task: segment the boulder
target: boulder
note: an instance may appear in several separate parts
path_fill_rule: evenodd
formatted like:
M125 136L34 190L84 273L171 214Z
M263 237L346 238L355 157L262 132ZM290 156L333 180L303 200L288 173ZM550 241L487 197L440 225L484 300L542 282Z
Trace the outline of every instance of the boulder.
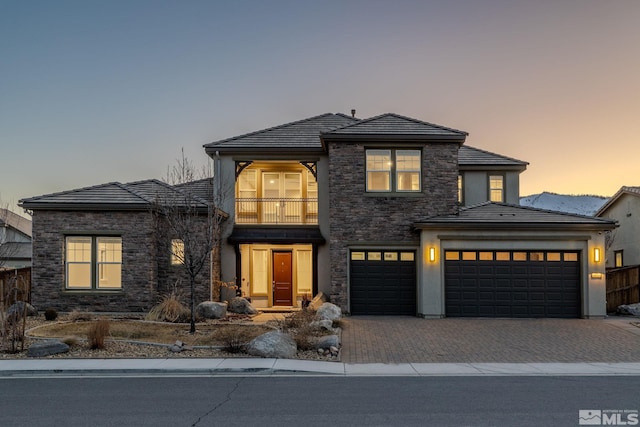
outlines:
M315 329L324 329L329 331L333 331L334 330L333 325L333 321L325 319L324 320L320 320L314 321L310 323L310 327L314 328Z
M617 313L619 314L636 316L640 316L640 303L636 303L636 304L625 305L621 305L617 307Z
M297 346L294 340L290 335L277 331L271 331L257 337L250 342L247 347L247 353L251 355L267 358L284 358L291 359L296 357L297 350Z
M316 313L316 320L329 320L331 321L338 320L342 317L341 309L337 306L331 303L326 302L319 307Z
M340 340L338 335L329 335L323 336L318 338L314 346L319 349L329 349L332 347L338 348L340 345Z
M225 317L227 313L227 305L226 303L210 301L206 301L199 304L196 308L196 315L203 318L210 319L220 319Z
M244 314L248 314L250 315L257 314L257 310L255 310L247 299L240 297L236 297L231 299L227 308L227 310L233 313Z
M6 313L8 317L12 317L21 318L26 306L26 312L27 316L38 316L38 311L30 304L22 301L18 301L12 305L8 308Z
M58 340L45 340L36 342L30 345L27 352L27 357L43 357L55 354L64 353L69 352L70 346Z
M312 310L317 311L320 306L326 302L327 302L327 298L325 294L323 292L319 292L311 301L309 304L308 308Z

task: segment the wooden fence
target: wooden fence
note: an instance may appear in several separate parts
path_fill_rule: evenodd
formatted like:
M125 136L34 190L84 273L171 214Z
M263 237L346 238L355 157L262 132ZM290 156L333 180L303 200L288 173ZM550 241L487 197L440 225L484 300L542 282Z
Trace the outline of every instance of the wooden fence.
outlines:
M606 276L606 290L607 312L615 312L619 305L628 304L632 304L640 302L640 265L612 269L607 271Z
M4 303L7 308L9 306L17 300L25 301L31 304L31 267L24 267L24 268L0 270L0 298Z

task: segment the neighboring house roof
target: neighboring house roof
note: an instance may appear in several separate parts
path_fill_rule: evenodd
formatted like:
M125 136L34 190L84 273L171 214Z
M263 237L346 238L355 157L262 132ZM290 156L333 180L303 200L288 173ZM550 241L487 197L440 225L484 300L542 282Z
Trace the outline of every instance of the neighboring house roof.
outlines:
M319 136L322 133L359 121L355 118L341 114L326 113L321 115L261 130L238 136L209 143L204 145L205 151L209 154L213 154L217 151L247 151L251 152L260 151L321 151L322 147Z
M381 115L366 119L323 133L322 136L323 141L330 140L374 139L395 140L409 140L450 141L454 140L462 144L469 133L462 131L426 122L392 113L386 113Z
M9 210L4 208L0 208L0 227L6 226L14 229L18 231L28 237L32 237L32 224L30 220L15 213Z
M501 155L469 146L461 146L458 155L458 163L465 169L480 169L485 170L489 167L494 166L504 169L506 167L524 171L529 163L524 161Z
M415 223L414 226L419 229L434 228L505 229L553 229L570 230L574 228L586 229L584 228L608 230L616 227L616 221L588 216L545 210L502 203L487 202L474 206L460 208L458 214L433 217Z
M636 186L622 186L618 192L611 197L594 215L598 217L602 215L614 204L624 195L629 195L637 197L640 197L640 187Z
M61 210L72 209L95 210L147 210L151 204L157 201L159 197L175 197L176 201L184 200L184 194L175 187L154 179L123 184L118 182L114 182L50 194L20 200L19 205L27 209L44 209ZM195 201L203 208L207 208L207 202L196 194L191 194Z

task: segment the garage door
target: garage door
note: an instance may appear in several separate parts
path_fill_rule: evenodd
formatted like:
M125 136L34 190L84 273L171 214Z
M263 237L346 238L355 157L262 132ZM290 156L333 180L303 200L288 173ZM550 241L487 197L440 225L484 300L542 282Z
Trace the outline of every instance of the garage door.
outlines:
M371 250L369 251L352 251L350 257L350 307L352 315L416 315L416 271L415 252L411 251L381 250Z
M446 317L544 317L573 318L580 317L580 270L579 253L575 251L445 251L445 305Z

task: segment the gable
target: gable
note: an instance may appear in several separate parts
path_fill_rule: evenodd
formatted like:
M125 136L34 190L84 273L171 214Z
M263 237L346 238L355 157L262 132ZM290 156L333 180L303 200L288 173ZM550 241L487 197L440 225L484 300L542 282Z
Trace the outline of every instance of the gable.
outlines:
M626 197L640 198L640 187L636 186L623 186L615 193L595 214L595 216L600 217L606 216L606 214L613 206L617 205L620 201Z
M450 128L391 113L388 113L360 121L322 134L323 143L328 141L351 140L394 140L442 142L453 142L463 143L468 133Z

